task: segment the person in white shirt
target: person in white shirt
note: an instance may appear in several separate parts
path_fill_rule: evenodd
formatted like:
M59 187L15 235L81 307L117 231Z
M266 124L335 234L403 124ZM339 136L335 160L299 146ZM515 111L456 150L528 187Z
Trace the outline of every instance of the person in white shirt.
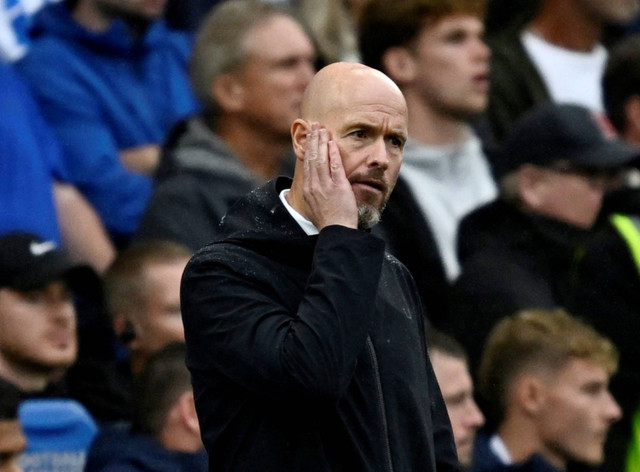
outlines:
M441 296L440 304L434 303L433 292L445 295L447 284L458 276L459 268L456 252L457 226L463 215L496 197L496 186L481 142L470 123L471 119L484 111L488 101L490 51L483 38L485 2L470 1L454 2L449 0L390 2L383 0L372 0L363 8L359 25L359 43L363 62L386 73L397 83L406 98L409 111L409 139L399 180L382 222L382 229L391 244L391 251L408 267L419 286L428 314L434 323L446 314L446 303Z

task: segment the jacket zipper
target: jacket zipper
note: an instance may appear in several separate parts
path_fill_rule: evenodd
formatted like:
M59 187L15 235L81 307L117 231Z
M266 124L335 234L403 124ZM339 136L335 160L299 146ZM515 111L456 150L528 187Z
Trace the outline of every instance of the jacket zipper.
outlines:
M386 470L389 472L394 472L391 455L388 431L388 423L384 407L384 399L380 377L379 367L375 350L370 336L367 336L367 345L370 356L374 366L376 386L376 391L380 416L384 430L385 444L385 450L384 452L386 460Z

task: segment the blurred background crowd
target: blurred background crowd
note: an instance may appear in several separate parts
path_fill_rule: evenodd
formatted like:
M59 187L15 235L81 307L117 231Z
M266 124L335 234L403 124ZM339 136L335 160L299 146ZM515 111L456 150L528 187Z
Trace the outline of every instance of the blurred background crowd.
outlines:
M361 62L384 72L403 90L409 110L409 137L398 182L379 225L372 230L413 274L424 307L427 345L451 421L461 465L471 471L640 471L640 362L640 270L640 0L1 0L0 7L0 470L207 471L184 351L180 298L180 277L192 254L215 237L219 221L237 198L278 175L292 175L295 160L289 135L307 85L318 68L337 61Z

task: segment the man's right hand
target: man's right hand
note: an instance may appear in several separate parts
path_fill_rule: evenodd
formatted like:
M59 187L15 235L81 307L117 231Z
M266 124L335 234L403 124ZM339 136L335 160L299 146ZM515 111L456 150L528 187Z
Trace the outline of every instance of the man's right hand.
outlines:
M304 162L304 198L307 206L309 218L319 230L330 225L340 225L356 229L358 225L358 212L356 200L350 183L346 176L337 144L331 138L328 131L316 123L311 123L311 129L307 135Z

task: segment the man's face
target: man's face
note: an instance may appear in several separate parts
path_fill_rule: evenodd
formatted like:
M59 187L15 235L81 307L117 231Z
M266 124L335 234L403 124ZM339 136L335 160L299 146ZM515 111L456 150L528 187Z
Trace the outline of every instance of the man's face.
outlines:
M351 184L358 205L360 226L367 229L376 224L396 182L402 160L402 151L407 138L407 114L405 102L402 96L391 91L389 86L378 81L372 81L344 91L324 118L321 124L326 127L339 149L346 175Z
M538 428L545 451L544 455L559 464L565 463L570 460L596 466L604 460L604 445L610 425L621 417L621 411L608 389L609 376L603 368L591 361L573 357L559 373L548 378L542 389L542 406L538 416Z
M473 386L466 362L462 359L451 356L438 350L434 349L429 354L446 406L451 424L460 464L464 467L470 467L473 455L473 447L477 429L484 424L484 417L475 402L473 396Z
M71 293L66 283L62 281L56 281L42 289L25 292L16 291L8 288L0 288L0 354L2 363L16 373L37 373L44 374L68 367L76 360L77 350L76 315Z
M577 8L581 8L597 20L607 24L619 24L623 25L628 23L635 19L640 9L640 0L580 0Z
M261 23L249 32L245 40L245 47L248 52L248 58L246 64L233 74L242 97L240 113L249 124L255 128L257 133L268 133L279 139L290 139L290 126L299 115L303 93L315 73L315 50L309 38L300 25L288 16L278 14Z
M540 179L535 189L537 197L535 201L537 207L532 209L537 213L586 229L591 228L595 222L602 205L603 198L606 190L611 186L614 180L612 177L585 174L579 171L565 170L558 170L551 168L538 168Z
M189 259L185 259L174 262L158 264L159 263L148 264L145 268L146 290L143 296L143 302L137 311L129 316L135 336L129 345L131 351L132 369L136 373L153 353L173 341L184 341L184 330L181 316L180 303L180 284L182 273Z
M467 119L483 111L487 107L489 84L489 68L490 50L483 40L484 28L482 21L474 16L461 14L445 17L433 25L427 25L417 39L415 45L410 48L410 59L413 63L415 73L411 76L412 80L402 85L405 90L410 107L426 106L435 113L452 116L458 119ZM423 103L412 103L417 100Z
M0 419L0 472L22 472L22 468L19 463L20 455L26 448L26 437L19 419Z

